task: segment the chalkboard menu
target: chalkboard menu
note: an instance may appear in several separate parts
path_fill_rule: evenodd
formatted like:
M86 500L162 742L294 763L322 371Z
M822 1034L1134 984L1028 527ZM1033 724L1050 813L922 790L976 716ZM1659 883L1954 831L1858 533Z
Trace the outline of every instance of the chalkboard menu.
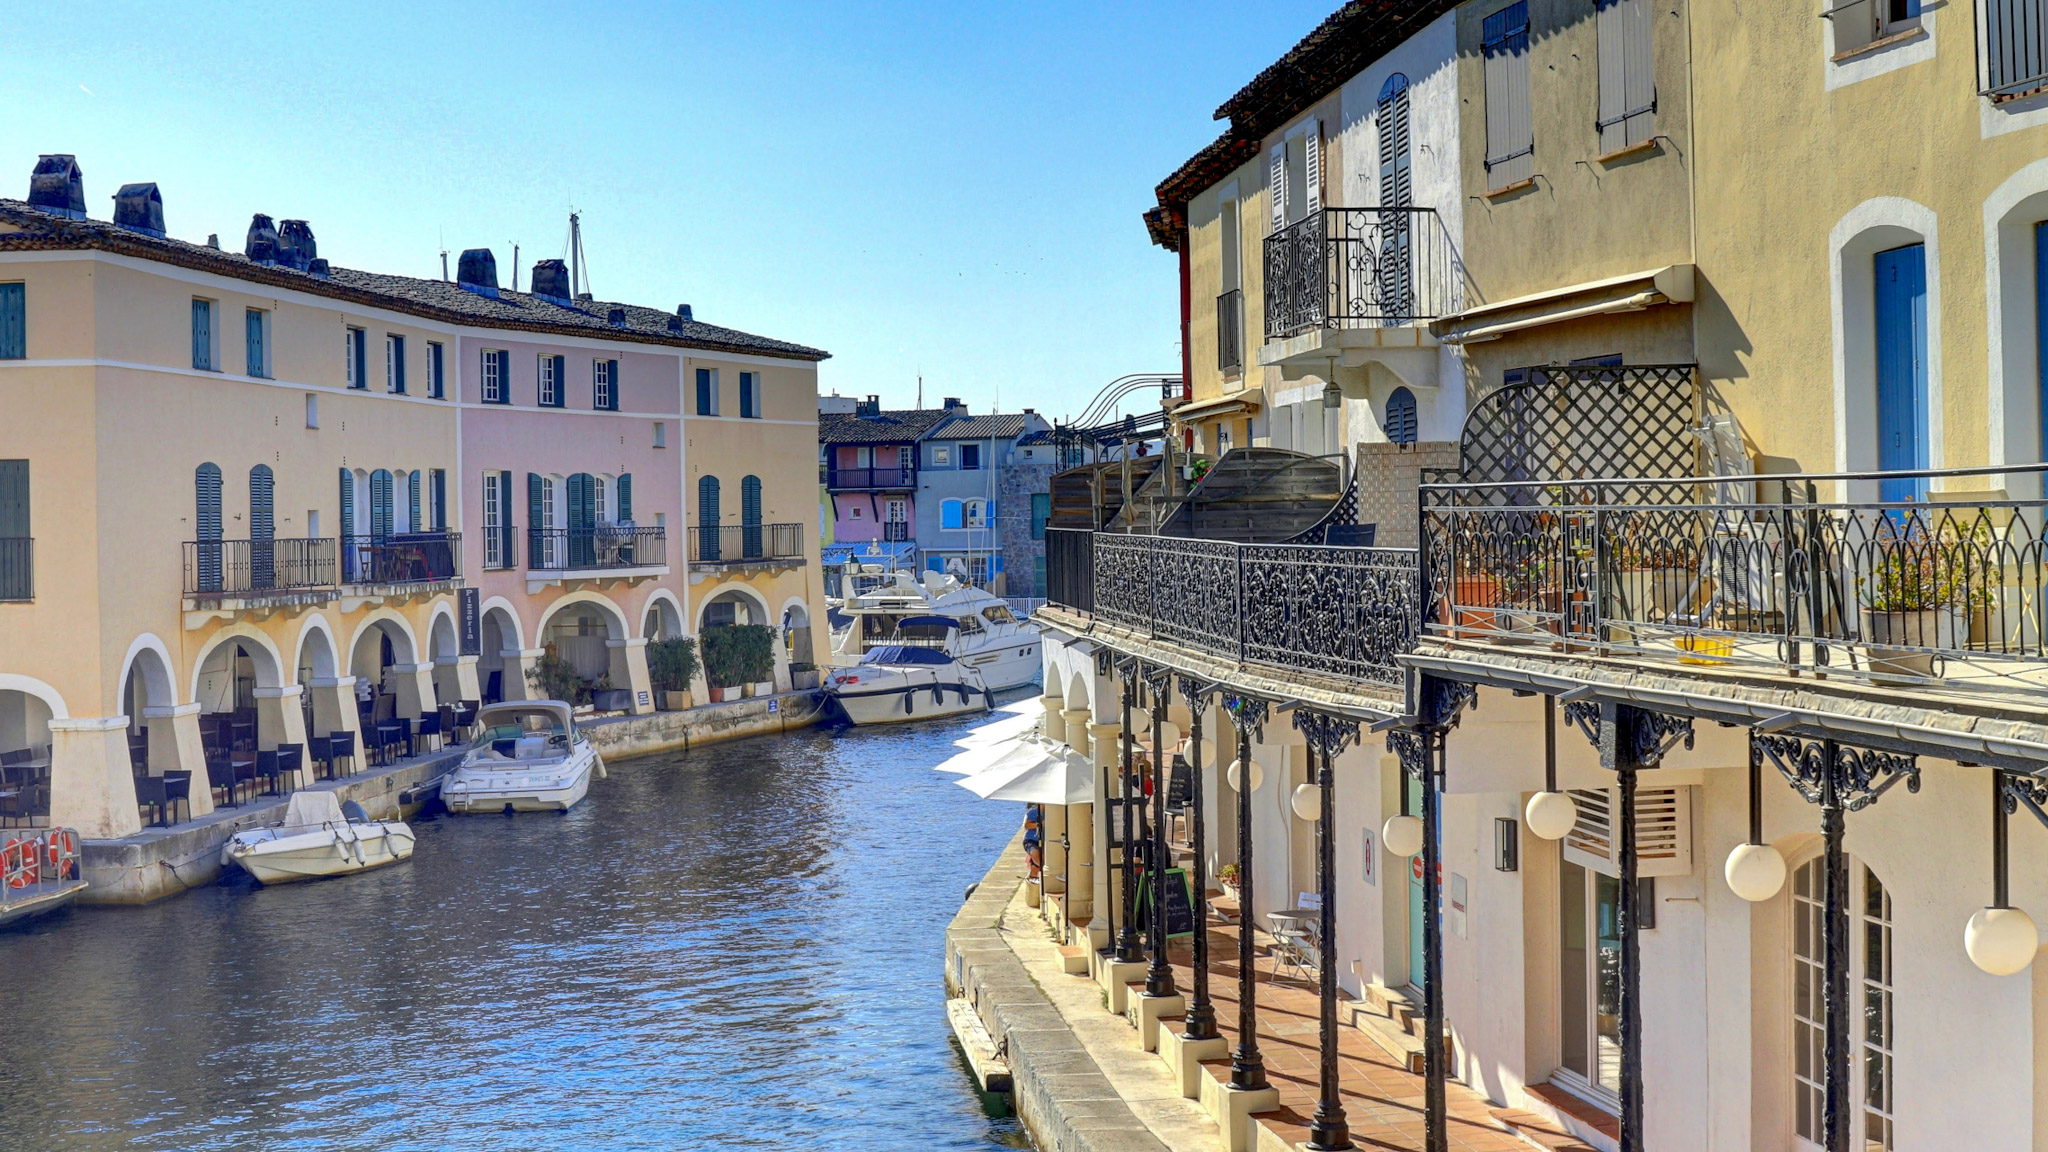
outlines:
M1166 809L1176 811L1185 810L1191 799L1193 785L1192 776L1192 767L1184 757L1176 755L1171 766L1166 805Z
M1195 929L1190 885L1184 869L1174 868L1166 871L1165 902L1168 938L1192 937ZM1139 914L1141 924L1149 927L1151 920L1151 903L1152 885L1146 884L1141 889Z

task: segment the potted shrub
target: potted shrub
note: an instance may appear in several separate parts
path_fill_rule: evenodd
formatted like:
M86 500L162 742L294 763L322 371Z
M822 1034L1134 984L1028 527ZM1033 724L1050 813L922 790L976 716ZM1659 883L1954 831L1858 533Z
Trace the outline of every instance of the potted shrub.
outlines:
M792 690L805 690L816 689L820 683L820 673L816 664L807 662L793 662L790 667Z
M1239 891L1238 884L1241 871L1239 864L1235 862L1230 862L1222 865L1217 874L1219 886L1224 893L1234 900L1239 899Z
M1935 653L1915 649L1955 648L1962 629L1962 601L1976 593L1989 594L1978 582L1969 580L1967 560L1955 540L1931 538L1924 534L1888 535L1877 543L1868 574L1857 577L1863 610L1863 633L1873 671L1920 676L1932 676Z
M700 669L696 642L687 636L651 641L646 648L651 687L661 707L666 710L682 710L691 707L690 686Z
M590 694L593 707L596 711L607 712L626 712L632 709L632 692L628 689L615 688L608 672L590 685Z
M590 685L579 675L571 664L549 646L527 672L528 684L540 698L558 700L568 703L573 707L591 703Z
M703 628L700 641L705 674L718 700L727 701L740 698L745 689L771 677L774 663L774 629L765 625L729 625Z

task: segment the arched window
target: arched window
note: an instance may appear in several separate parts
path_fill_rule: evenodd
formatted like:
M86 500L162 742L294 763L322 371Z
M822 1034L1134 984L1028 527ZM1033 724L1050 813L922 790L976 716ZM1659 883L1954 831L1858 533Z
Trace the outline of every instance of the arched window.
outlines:
M1850 1119L1852 1145L1873 1150L1894 1148L1896 1070L1894 1066L1893 908L1890 894L1869 867L1851 859L1848 892L1851 1041L1849 1100L1863 1102ZM1825 1088L1825 944L1823 934L1826 898L1825 858L1817 857L1795 869L1792 887L1792 1042L1795 1133L1803 1140L1818 1145L1823 1135Z
M699 479L697 503L699 530L698 558L705 561L716 561L720 559L720 485L716 477L707 475Z
M1413 317L1411 254L1413 231L1409 213L1397 210L1412 207L1409 81L1398 72L1387 79L1378 97L1375 114L1379 148L1379 202L1383 212L1383 256L1375 286L1379 310L1389 323L1401 323Z
M1409 389L1404 386L1395 389L1387 401L1383 426L1389 442L1400 445L1417 443L1418 435L1417 406L1415 397Z
M221 589L222 571L222 484L220 468L215 464L207 461L195 469L195 517L194 576L198 591L217 591Z
M754 558L763 555L762 504L762 485L758 476L748 474L742 481L742 527L743 546L747 557Z

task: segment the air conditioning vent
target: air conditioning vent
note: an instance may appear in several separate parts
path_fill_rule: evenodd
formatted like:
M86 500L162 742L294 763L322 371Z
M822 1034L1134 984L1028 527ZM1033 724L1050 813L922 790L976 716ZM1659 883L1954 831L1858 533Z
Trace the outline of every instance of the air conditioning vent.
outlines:
M1691 836L1691 787L1637 788L1636 801L1638 875L1644 877L1689 875L1693 871ZM1563 842L1565 859L1610 876L1620 875L1620 860L1618 826L1619 788L1592 790L1571 789L1570 794L1578 808L1578 820Z

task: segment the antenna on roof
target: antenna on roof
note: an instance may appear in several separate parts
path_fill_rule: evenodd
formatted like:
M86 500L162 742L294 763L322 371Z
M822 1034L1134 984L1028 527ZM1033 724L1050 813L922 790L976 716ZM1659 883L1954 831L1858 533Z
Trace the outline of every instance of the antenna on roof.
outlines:
M915 407L920 410L923 408L922 391L922 377L920 373L917 377L917 395Z
M519 290L518 286L519 268L519 245L515 242L507 242L512 244L513 253L512 258L512 282L511 289L515 292Z
M569 231L566 254L570 264L572 296L579 300L591 299L587 277L587 264L580 232L580 213L572 208L569 215Z
M445 233L443 229L439 234L441 246L439 252L441 263L442 279L445 283L448 279L448 257L449 253L445 246Z

